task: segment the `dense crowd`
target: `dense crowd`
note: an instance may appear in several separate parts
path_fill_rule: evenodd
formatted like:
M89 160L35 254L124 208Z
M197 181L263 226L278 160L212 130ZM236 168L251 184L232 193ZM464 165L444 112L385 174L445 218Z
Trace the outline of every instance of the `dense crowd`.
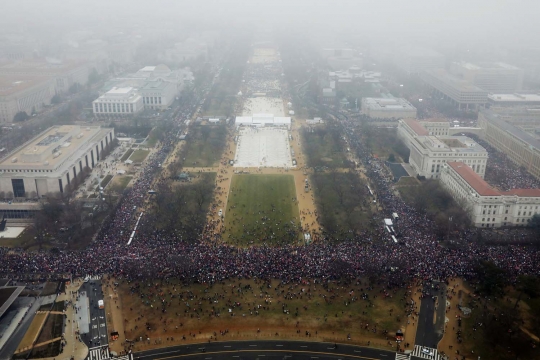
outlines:
M351 241L336 243L332 241L318 241L306 246L282 246L278 247L254 246L247 248L238 248L225 244L218 239L203 237L190 241L152 229L152 224L147 222L144 215L139 226L146 228L145 235L137 234L131 245L127 244L137 218L142 210L147 193L167 156L174 148L176 131L172 131L162 142L160 149L150 156L134 185L123 197L113 214L105 221L94 242L87 249L80 251L61 250L57 252L40 251L32 252L0 248L0 272L15 276L25 274L64 274L79 276L108 273L133 279L144 277L176 277L190 281L213 283L229 278L276 278L286 280L297 280L305 278L318 278L322 279L365 276L373 274L388 274L389 269L398 270L400 276L386 276L389 282L416 277L431 279L443 279L456 276L468 278L474 275L474 264L479 259L490 260L507 271L512 278L524 273L539 274L540 252L525 246L484 246L475 241L473 232L461 233L462 246L458 248L441 247L433 233L434 223L427 216L421 215L401 200L393 190L391 180L382 169L382 161L373 157L363 145L354 122L343 120L342 127L351 147L362 161L383 209L375 220L382 222L383 215L397 211L399 218L396 227L406 245L399 245L390 240L382 228L380 232L368 235L358 235ZM376 237L385 241L371 241Z

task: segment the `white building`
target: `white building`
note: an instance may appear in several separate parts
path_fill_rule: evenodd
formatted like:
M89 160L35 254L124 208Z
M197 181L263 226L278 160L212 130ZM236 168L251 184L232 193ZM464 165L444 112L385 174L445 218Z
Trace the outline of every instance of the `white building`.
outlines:
M427 178L439 178L440 174L445 163L455 161L459 161L467 164L482 177L484 176L488 155L487 151L481 146L471 139L464 136L434 136L416 120L412 119L404 119L399 121L398 130L398 135L410 150L409 163L416 173Z
M235 123L237 128L241 126L262 127L268 126L283 127L290 129L291 125L291 117L276 117L272 114L254 114L250 117L246 116L242 116L236 117Z
M114 88L102 95L97 99L93 101L93 112L97 117L106 118L113 116L114 117L123 117L132 116L142 111L144 107L142 97L137 90L131 87L127 87L125 88Z
M523 70L514 66L500 62L474 64L466 62L456 62L451 64L450 72L462 79L490 93L511 93L522 89L523 81Z
M441 119L424 119L417 122L421 125L428 131L429 135L438 136L449 136L450 123L448 121Z
M156 80L154 81L149 81L146 85L141 88L139 92L142 97L143 104L145 108L163 110L170 106L174 101L178 93L177 86L173 83L160 80Z
M0 162L0 191L6 198L19 197L42 197L48 194L63 193L72 182L75 177L82 173L84 168L94 168L101 157L102 151L115 139L114 128L102 128L98 126L83 127L74 125L63 125L50 128L13 151Z
M495 106L500 107L517 106L540 105L540 94L534 94L512 93L505 93L507 94L499 93L494 94L489 94L488 97L489 103Z
M412 118L416 118L417 110L414 106L405 99L401 98L362 98L361 105L361 113L372 118L385 119Z
M472 221L476 227L526 226L530 218L535 214L540 213L540 189L514 189L507 191L500 191L492 187L467 165L461 162L448 162L441 173L441 183L452 195L457 201L465 206L470 215Z
M15 115L19 112L25 111L29 116L33 110L37 111L41 110L44 105L49 105L52 98L55 94L55 83L54 79L44 76L4 75L0 77L0 123L12 123Z
M452 100L461 110L462 106L468 109L469 107L476 108L480 105L484 106L488 101L487 99L488 91L480 88L464 80L452 75L441 69L431 70L422 72L421 75L422 80L445 97Z

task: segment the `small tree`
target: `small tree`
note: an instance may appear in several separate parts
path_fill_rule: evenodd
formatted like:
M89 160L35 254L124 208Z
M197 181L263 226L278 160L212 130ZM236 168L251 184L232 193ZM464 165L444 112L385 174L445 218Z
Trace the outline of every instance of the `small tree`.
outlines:
M61 103L61 97L58 94L54 95L51 99L51 104L57 104Z
M28 118L29 120L29 115L24 111L19 111L21 112L17 112L14 117L13 122L22 122L27 120Z
M536 234L540 236L540 214L534 214L528 221L528 225L534 230Z

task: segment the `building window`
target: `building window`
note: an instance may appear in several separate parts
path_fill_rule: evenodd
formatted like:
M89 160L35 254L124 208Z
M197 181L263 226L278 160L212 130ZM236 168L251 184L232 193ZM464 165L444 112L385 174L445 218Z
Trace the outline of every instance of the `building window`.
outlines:
M24 197L25 195L25 190L24 183L23 179L12 179L12 185L14 197Z

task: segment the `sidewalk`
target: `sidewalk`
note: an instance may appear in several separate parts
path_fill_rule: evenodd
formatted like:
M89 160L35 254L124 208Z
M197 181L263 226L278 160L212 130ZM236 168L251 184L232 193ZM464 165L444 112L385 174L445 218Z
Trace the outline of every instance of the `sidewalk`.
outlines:
M75 333L78 329L78 324L76 321L76 316L75 311L72 305L68 305L65 311L67 316L64 331L65 342L64 351L61 355L62 358L69 359L72 355L75 360L84 360L88 354L88 347L76 337ZM57 299L57 301L61 301L70 300L75 303L77 292L82 284L83 283L81 279L77 279L72 283L66 286L65 293L60 294ZM55 360L58 356L56 357L44 358L41 360Z

